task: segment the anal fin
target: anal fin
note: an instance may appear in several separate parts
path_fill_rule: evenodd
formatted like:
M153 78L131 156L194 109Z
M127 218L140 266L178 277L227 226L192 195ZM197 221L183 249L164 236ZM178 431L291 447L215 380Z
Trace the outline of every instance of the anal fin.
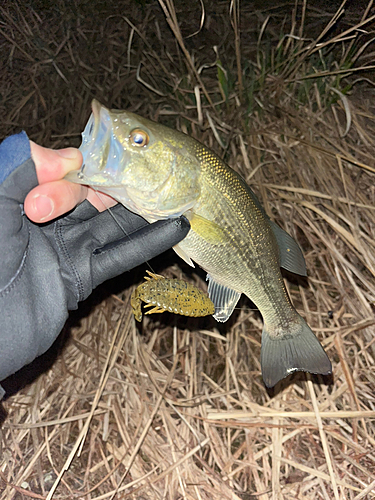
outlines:
M209 280L208 289L209 298L210 298L214 304L215 308L215 313L213 316L216 321L221 322L225 322L228 320L236 306L241 295L242 294L223 285L219 284L208 274L206 280Z

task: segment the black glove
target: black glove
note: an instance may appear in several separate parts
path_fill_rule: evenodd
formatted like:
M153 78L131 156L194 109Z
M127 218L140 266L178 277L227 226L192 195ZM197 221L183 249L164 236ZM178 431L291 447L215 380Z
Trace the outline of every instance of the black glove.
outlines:
M31 222L23 212L23 202L28 192L38 184L34 163L30 157L29 142L25 133L7 139L0 146L0 366L0 381L12 374L46 351L52 344L63 327L68 315L68 309L76 309L79 302L88 297L94 288L104 281L120 274L156 256L181 241L187 234L190 228L189 222L183 217L149 224L142 218L130 212L121 205L117 205L109 211L100 213L86 200L68 215L49 223L41 225Z

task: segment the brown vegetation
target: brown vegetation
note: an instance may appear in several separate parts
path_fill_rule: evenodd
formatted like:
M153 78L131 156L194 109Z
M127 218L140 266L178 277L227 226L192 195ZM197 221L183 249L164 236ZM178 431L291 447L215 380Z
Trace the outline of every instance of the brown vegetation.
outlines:
M130 499L244 499L375 499L375 333L375 116L373 82L372 5L335 17L318 6L295 3L266 8L266 3L213 2L188 4L182 2L119 0L115 2L37 2L4 2L0 9L0 138L24 128L32 139L47 147L77 146L94 97L113 108L126 108L194 135L216 151L247 179L272 217L298 240L305 254L309 279L304 284L288 276L286 282L294 305L317 333L333 363L334 378L326 380L298 374L269 393L262 383L259 365L261 318L244 297L229 324L219 325L210 319L186 319L167 314L145 317L140 328L135 324L128 299L147 266L99 288L74 317L65 332L65 342L51 368L2 404L7 414L0 430L0 499L43 498ZM204 289L204 275L190 270L171 252L151 263L153 269L165 275L188 279Z

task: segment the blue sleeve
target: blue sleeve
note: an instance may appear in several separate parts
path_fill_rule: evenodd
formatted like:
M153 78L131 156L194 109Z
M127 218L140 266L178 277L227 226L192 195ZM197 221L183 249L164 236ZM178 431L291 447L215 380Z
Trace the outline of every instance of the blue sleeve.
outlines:
M11 136L5 139L0 145L0 185L4 182L7 177L19 166L31 157L30 144L27 134L23 131L23 132Z

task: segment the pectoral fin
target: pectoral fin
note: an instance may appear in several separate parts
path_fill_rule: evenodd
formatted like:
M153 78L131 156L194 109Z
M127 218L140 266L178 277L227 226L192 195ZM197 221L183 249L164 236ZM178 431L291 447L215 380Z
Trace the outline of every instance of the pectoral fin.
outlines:
M278 244L280 255L280 267L281 267L291 272L302 276L306 276L306 266L304 257L300 248L296 241L273 221L269 220L273 232L276 238Z
M208 287L208 291L209 297L214 304L215 308L215 314L212 316L219 322L224 322L228 320L236 306L241 295L241 293L229 288L219 284L208 274L206 280L210 281L209 282Z
M196 233L202 238L214 245L217 245L225 241L226 237L225 231L216 223L194 213L189 220L192 230Z

